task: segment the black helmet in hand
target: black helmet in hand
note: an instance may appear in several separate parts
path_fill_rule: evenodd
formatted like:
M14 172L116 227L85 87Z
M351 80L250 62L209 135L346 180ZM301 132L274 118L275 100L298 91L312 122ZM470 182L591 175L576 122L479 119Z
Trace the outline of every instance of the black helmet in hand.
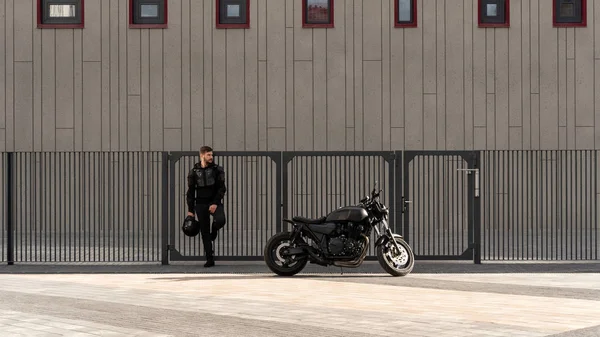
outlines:
M188 215L185 219L182 226L182 230L186 236L188 236L193 237L198 235L200 231L200 227L198 222L196 221L195 217L191 216Z

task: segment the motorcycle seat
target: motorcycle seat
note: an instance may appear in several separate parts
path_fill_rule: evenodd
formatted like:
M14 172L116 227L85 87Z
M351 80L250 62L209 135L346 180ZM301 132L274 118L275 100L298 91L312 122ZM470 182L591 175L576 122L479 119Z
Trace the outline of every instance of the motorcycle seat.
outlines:
M314 218L309 218L298 216L294 216L292 219L293 221L306 224L321 224L325 222L326 218L325 216L319 218L313 219Z

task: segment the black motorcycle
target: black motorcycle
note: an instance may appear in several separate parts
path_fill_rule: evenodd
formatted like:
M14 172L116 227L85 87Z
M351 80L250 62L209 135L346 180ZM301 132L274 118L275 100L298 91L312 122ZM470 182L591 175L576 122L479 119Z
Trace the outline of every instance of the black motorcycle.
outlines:
M375 244L378 261L385 271L394 276L404 276L410 273L414 266L414 255L412 250L401 235L393 233L388 225L389 209L379 201L381 190L373 189L370 196L363 198L357 206L348 206L337 209L326 216L316 219L311 219L298 216L283 220L293 225L292 232L281 232L274 235L269 239L264 249L264 260L271 271L282 276L291 276L300 272L309 262L324 266L333 266L351 268L357 268L364 262L369 246L369 238L374 228L377 238Z

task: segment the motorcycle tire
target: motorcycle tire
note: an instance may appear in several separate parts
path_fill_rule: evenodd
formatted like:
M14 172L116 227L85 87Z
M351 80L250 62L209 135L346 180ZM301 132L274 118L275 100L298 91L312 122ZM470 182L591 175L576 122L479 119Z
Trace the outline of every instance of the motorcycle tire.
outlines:
M297 261L289 267L282 266L277 264L276 261L282 261L277 251L285 246L285 242L290 240L291 233L287 232L282 232L274 235L267 241L264 250L264 260L270 270L276 274L282 276L292 276L304 269L308 261L307 258Z
M398 245L405 250L408 256L408 260L406 264L400 268L393 264L394 263L388 259L389 255L385 252L386 248L383 244L377 248L377 258L379 263L386 272L393 276L406 276L413 270L414 266L414 254L410 246L403 239L399 237L395 237L395 240ZM395 246L391 241L387 245L389 250L393 252L396 250Z

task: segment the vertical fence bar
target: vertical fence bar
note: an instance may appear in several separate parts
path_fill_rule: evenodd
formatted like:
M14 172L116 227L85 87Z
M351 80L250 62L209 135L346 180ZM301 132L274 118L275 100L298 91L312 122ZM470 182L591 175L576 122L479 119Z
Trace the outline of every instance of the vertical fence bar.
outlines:
M162 152L162 170L161 174L162 180L161 186L162 190L162 201L161 205L162 217L162 242L161 246L162 248L161 261L162 265L168 265L169 263L168 257L169 243L169 213L171 213L170 219L174 221L174 202L175 204L174 195L175 184L173 183L169 186L169 163L170 156L168 152ZM169 203L173 206L170 210ZM172 174L170 178L174 178ZM170 224L174 226L174 222ZM174 182L174 179L170 180Z

